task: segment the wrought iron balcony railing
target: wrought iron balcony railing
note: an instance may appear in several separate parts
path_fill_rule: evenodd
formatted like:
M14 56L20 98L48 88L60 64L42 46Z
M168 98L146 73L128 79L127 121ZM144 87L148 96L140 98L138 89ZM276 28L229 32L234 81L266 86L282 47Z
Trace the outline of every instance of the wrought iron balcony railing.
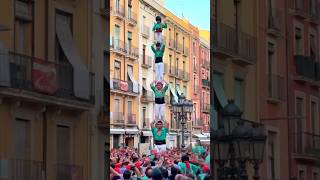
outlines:
M139 86L141 85L137 84L133 84L133 82L129 81L125 81L117 79L112 79L113 87L112 85L112 90L114 90L126 93L131 93L135 95L138 95L140 91L139 90Z
M9 64L10 78L10 87L38 93L45 95L50 96L72 100L83 101L93 103L95 94L94 88L95 84L94 79L94 73L89 73L89 96L89 100L82 99L75 96L74 89L74 74L73 72L74 70L71 64L63 63L55 63L43 60L35 57L20 54L13 52L8 53L10 54L0 54L0 59L9 59ZM7 67L0 67L2 69Z
M292 137L291 135L293 141L292 145L293 145L292 149L294 153L301 154L310 155L314 155L318 157L320 157L320 135L312 133L302 132L300 133L293 133Z
M125 122L129 125L137 125L136 122L137 124L136 119L136 114L130 113L128 113L127 116L127 122Z
M134 46L129 44L128 42L126 45L126 53L127 57L128 57L133 60L137 60L139 57L139 50L138 48Z
M128 11L128 16L127 17L129 24L133 25L133 26L137 25L137 14L135 13L131 10L132 11Z
M112 112L111 115L112 113L111 118L111 123L116 124L124 124L124 113L122 112Z
M152 67L154 62L153 61L152 57L147 55L141 55L142 59L142 63L141 66L145 68L151 68Z
M123 41L119 39L114 38L116 37L111 37L110 40L110 49L115 52L118 53L122 54L123 55L127 52L127 48L126 50L125 45L124 41Z
M145 25L142 25L142 29L141 32L144 37L149 38L150 36L150 27Z
M210 81L207 79L202 79L202 85L206 87L210 87Z
M116 4L116 5L113 11L113 15L118 18L123 19L125 18L124 7L122 4Z

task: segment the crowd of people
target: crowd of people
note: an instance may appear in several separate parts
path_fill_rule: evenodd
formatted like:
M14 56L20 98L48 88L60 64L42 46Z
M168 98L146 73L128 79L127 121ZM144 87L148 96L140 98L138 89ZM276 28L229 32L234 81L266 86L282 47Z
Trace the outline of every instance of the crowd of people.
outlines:
M199 142L193 148L189 148L183 152L177 148L168 149L165 151L160 153L156 150L151 150L151 153L145 154L140 154L137 149L129 147L123 147L111 150L110 158L111 162L110 173L110 179L115 180L119 179L122 180L188 180L196 179L197 180L210 180L210 152L209 147L202 146Z

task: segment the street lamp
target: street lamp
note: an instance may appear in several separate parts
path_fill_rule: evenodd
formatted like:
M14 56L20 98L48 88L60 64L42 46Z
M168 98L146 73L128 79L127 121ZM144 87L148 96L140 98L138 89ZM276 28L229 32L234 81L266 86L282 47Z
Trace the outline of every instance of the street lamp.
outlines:
M259 169L259 165L263 160L266 137L264 127L260 124L248 121L241 118L242 113L239 108L235 105L233 100L229 100L228 105L223 108L222 113L222 123L218 130L213 133L213 140L215 157L217 158L217 162L219 166L218 171L218 179L222 179L222 180L231 178L247 180L248 176L246 170L246 162L250 162L253 163L255 171L254 179L259 180L260 176L258 174Z
M177 120L180 120L181 126L182 139L181 148L184 149L185 147L185 140L184 135L185 125L188 118L189 117L190 117L193 111L193 105L192 101L186 99L184 95L182 94L179 98L178 102L176 103L177 102L172 103L172 107L173 113L174 113Z

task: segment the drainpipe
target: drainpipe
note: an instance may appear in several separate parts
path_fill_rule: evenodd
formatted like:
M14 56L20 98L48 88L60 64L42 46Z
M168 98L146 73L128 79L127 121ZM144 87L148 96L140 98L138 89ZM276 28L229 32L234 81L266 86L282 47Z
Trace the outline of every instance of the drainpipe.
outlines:
M43 176L44 176L43 179L46 180L47 174L47 114L45 110L42 114L43 118L43 134L42 136L43 140L43 144L42 142L43 146L43 173L44 171Z

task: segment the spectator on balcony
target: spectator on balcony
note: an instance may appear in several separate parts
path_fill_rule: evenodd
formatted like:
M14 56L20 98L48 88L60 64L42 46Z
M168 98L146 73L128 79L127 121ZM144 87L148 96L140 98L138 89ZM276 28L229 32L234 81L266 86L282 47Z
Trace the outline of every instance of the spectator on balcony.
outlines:
M157 43L156 44L156 48L154 44L151 46L151 48L155 55L155 68L156 76L156 80L163 80L164 78L164 66L163 57L165 49L165 44L162 44L162 46L159 42Z
M167 24L166 23L162 23L162 20L160 16L157 16L156 19L156 23L154 25L152 30L153 30L154 33L155 31L155 36L156 42L158 42L162 44L164 40L162 33L162 30L166 28L167 28Z
M166 137L168 133L169 132L167 127L163 127L163 123L160 119L156 124L156 127L154 127L154 121L151 123L152 131L154 139L155 148L156 152L155 155L157 155L157 153L161 153L165 152L167 148L166 143ZM168 124L167 125L168 127Z
M162 120L164 123L165 121L165 96L166 92L168 89L168 84L164 81L153 81L151 84L151 89L153 90L155 97L155 119Z

